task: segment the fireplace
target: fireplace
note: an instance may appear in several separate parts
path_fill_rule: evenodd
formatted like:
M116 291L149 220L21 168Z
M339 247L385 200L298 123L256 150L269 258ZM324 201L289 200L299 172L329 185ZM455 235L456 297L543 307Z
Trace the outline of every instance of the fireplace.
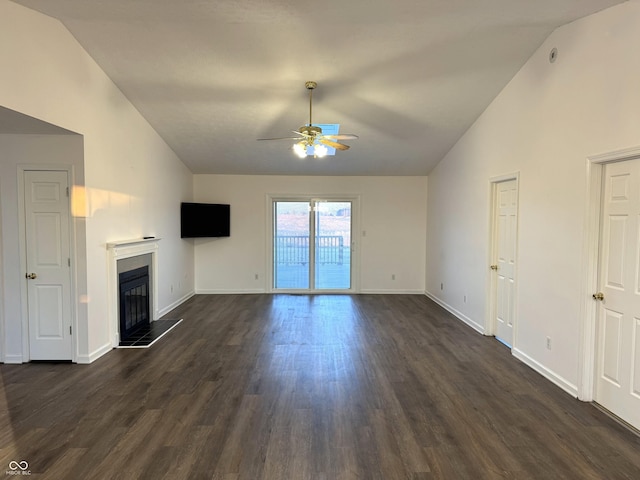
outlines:
M112 336L112 348L148 348L180 323L183 319L158 319L160 315L157 304L158 272L157 256L159 238L144 238L108 243L107 247L109 254L109 326Z
M147 238L108 243L107 247L109 255L109 327L111 334L113 348L118 348L122 343L121 305L120 300L121 294L121 279L120 275L146 267L148 279L146 290L148 299L148 309L146 315L146 320L147 325L153 326L159 316L157 301L158 272L157 261L159 242L158 238ZM129 298L131 307L139 305L142 295L136 291ZM136 313L133 323L140 323L141 314ZM125 336L129 329L124 326Z
M142 328L148 328L151 318L150 310L149 267L144 266L139 268L126 271L119 274L119 308L120 340L125 341Z

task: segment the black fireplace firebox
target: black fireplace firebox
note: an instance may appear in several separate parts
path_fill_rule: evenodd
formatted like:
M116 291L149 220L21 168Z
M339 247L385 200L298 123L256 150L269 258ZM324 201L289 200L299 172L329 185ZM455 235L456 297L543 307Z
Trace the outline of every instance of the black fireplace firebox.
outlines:
M120 340L123 341L128 339L136 330L149 325L150 321L149 266L145 266L128 271L119 274Z

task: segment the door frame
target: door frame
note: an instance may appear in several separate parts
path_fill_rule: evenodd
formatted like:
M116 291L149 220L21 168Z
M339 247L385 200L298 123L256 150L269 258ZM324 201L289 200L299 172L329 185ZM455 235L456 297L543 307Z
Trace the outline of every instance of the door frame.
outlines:
M18 166L18 183L17 187L19 238L19 252L21 272L27 272L26 229L24 191L25 171L38 171L67 172L69 191L67 204L69 215L69 240L71 265L70 266L70 297L72 334L71 339L71 361L77 364L78 336L77 306L76 302L77 294L76 265L76 237L75 218L72 214L71 201L71 195L75 182L74 167L70 165L62 165L24 164ZM22 362L30 362L29 324L28 309L28 290L26 280L21 277L20 282L22 333Z
M604 170L605 164L640 159L640 146L589 156L586 160L586 192L585 225L583 233L582 264L582 281L581 290L582 296L579 331L580 338L579 353L578 398L583 401L591 402L595 400L597 365L597 334L598 306L591 296L597 291L599 283L599 259L601 239L602 194Z
M497 297L497 277L490 268L495 260L497 253L497 220L498 184L509 181L515 181L517 190L516 221L516 242L515 251L516 263L514 271L515 285L514 295L513 328L513 335L512 344L510 348L512 351L516 349L517 329L517 309L518 311L517 295L519 284L517 278L519 265L518 252L518 242L520 194L520 172L518 171L513 173L491 177L490 182L489 239L489 247L487 267L487 280L489 301L487 302L486 313L488 319L485 323L485 330L483 334L496 337L497 329L496 315L497 307L496 301Z
M320 294L354 294L359 293L360 283L360 251L358 242L360 229L359 223L360 213L360 195L348 194L343 195L335 194L266 194L266 216L267 221L266 236L266 263L265 267L266 277L266 291L270 293L297 293ZM279 201L289 201L310 202L314 200L323 201L350 201L352 205L351 216L351 288L347 290L301 290L275 289L274 285L273 250L274 220L273 203Z
M5 335L6 326L4 313L5 309L5 283L6 283L4 267L4 250L3 246L4 242L2 201L2 185L0 185L0 307L0 362L6 362L6 349L5 345L6 333Z

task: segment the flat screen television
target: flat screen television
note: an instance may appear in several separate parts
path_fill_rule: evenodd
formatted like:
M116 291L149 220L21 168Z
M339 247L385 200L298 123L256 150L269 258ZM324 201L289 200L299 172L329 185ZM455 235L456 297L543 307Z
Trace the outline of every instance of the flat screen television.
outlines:
M225 237L230 237L230 205L226 204L215 204L193 203L183 202L181 205L181 238Z

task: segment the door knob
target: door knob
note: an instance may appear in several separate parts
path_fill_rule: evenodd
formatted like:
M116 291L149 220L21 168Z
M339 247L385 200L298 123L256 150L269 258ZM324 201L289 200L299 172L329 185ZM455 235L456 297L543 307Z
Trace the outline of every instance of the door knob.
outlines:
M37 278L37 274L36 273L32 273L30 274L26 274L26 278L28 279L32 279L32 280Z
M604 299L604 294L601 292L599 292L592 295L593 299L600 301L603 301Z
M498 270L498 265L492 265L489 267L493 270Z

